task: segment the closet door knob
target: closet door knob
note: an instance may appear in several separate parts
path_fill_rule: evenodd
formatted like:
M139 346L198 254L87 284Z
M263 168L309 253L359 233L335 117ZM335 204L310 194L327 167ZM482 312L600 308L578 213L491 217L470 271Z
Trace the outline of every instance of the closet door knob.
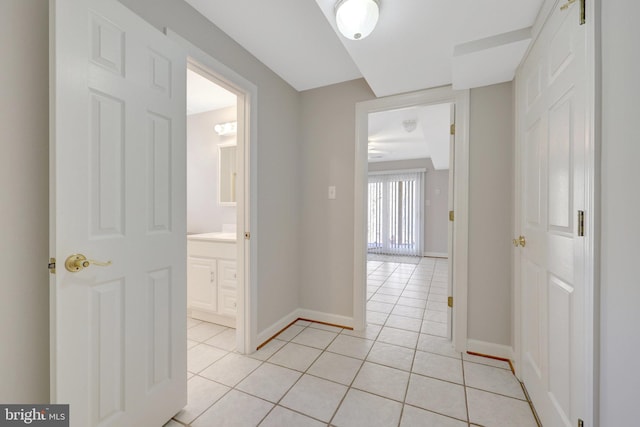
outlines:
M512 242L515 247L522 246L520 247L525 247L526 245L526 241L525 237L521 235L517 238L513 239Z

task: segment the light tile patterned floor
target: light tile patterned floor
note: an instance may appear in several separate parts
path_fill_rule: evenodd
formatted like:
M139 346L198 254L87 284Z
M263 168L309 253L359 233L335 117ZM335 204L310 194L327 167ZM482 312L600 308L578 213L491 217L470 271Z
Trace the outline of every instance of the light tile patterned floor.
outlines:
M190 319L188 325L188 405L165 426L262 426L285 427L324 426L347 427L351 426L382 427L437 426L537 427L536 421L520 385L505 362L455 352L447 339L446 308L447 260L423 258L418 265L385 261L368 261L368 328L364 331L353 331L299 320L256 353L246 356L232 352L234 330Z

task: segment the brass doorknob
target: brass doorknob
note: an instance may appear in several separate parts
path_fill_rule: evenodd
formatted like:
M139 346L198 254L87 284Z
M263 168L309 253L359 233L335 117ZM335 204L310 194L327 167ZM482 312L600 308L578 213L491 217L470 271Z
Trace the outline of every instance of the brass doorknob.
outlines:
M525 247L526 245L526 241L525 237L521 235L517 238L513 239L513 241L512 241L515 247L522 246L520 247Z
M68 257L65 261L65 268L70 272L77 272L83 269L88 267L92 264L100 266L108 266L112 264L112 261L103 262L87 259L84 255L80 254L73 254Z

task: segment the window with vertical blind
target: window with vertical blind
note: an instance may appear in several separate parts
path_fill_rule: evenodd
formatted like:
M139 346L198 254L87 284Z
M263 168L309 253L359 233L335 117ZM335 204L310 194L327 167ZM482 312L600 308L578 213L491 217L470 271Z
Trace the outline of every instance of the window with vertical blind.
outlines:
M368 181L368 253L422 256L423 221L422 216L422 202L424 171L420 170L413 171L374 173L369 174Z

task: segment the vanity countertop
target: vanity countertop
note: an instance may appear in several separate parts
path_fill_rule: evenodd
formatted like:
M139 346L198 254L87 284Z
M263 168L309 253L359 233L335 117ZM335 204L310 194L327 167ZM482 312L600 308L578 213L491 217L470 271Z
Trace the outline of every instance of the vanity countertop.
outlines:
M209 232L211 233L192 234L187 236L187 240L208 241L213 241L231 243L235 243L237 239L236 233L224 232Z

